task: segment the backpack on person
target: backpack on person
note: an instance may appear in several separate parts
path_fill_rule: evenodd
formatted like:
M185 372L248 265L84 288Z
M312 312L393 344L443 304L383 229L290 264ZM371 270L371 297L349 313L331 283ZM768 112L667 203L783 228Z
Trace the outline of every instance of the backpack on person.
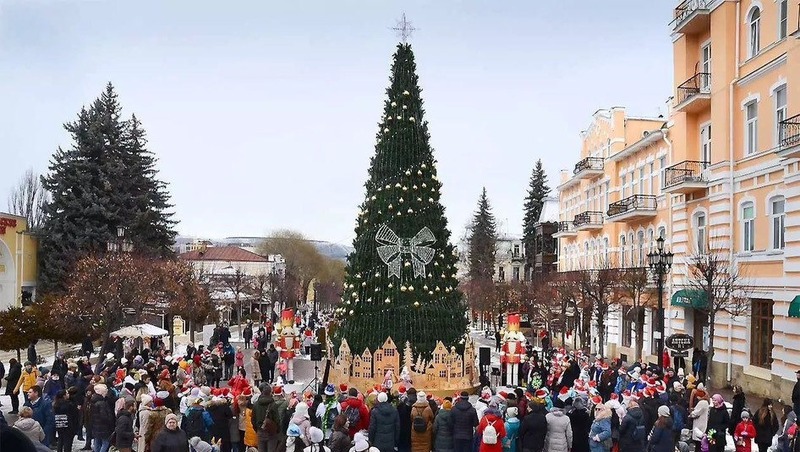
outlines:
M204 440L207 439L205 421L203 417L203 411L196 409L189 409L184 417L184 422L183 429L189 438L196 436Z
M634 428L631 436L633 440L637 441L637 442L645 440L647 435L646 429L644 423L641 421L639 421Z
M489 445L493 445L497 444L498 440L498 434L496 429L493 424L495 422L489 422L483 431L482 436L482 443Z
M356 407L350 405L345 409L344 413L348 421L351 428L355 428L359 426L361 419L360 410Z
M416 413L412 420L412 428L415 432L419 433L423 433L427 432L428 427L428 423L424 416L424 411L419 408L416 408Z

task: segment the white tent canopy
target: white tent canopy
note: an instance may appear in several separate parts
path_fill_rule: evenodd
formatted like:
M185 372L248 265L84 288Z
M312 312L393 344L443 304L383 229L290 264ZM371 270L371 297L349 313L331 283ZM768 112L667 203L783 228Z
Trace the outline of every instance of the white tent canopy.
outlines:
M141 338L159 337L168 336L168 331L147 323L142 324L126 326L112 333L114 335L126 338L136 338L143 337Z

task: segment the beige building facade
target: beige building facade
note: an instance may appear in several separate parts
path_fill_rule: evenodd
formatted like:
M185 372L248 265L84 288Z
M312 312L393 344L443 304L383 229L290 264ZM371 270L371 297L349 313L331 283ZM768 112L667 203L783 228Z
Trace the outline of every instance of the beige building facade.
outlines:
M712 374L715 385L739 384L752 393L784 399L791 391L800 362L800 114L800 33L798 29L799 0L686 0L676 7L672 23L675 89L668 118L637 118L628 116L621 107L597 111L583 135L583 146L573 171L563 174L560 186L559 271L567 271L609 265L624 267L646 265L646 254L660 235L675 254L671 275L667 276L665 300L666 334L685 332L694 336L697 346L709 348L708 314L686 302L692 258L712 252L722 254L741 276L749 301L747 312L734 317L722 312L716 317ZM619 311L608 316L608 344L599 344L609 356L628 355L628 327ZM645 320L645 354L652 353L652 313L650 309Z

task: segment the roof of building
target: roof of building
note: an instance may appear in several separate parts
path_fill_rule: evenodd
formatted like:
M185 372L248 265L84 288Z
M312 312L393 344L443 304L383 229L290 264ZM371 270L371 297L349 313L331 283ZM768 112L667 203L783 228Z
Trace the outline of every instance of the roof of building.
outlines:
M223 246L215 247L208 247L203 250L196 250L183 253L178 256L180 259L198 261L198 260L217 261L244 262L270 262L267 258L258 254L246 250L236 246Z

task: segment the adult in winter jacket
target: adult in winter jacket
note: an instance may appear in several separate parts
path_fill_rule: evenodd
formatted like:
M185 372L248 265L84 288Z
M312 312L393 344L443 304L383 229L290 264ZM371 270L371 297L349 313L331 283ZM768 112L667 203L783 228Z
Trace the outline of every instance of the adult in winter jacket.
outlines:
M696 442L701 442L707 429L710 407L708 401L704 399L700 399L696 404L689 416L690 419L693 419L692 426L692 439Z
M762 406L755 414L753 422L756 432L755 441L758 446L760 452L766 452L771 445L773 438L780 428L776 414L774 413L772 400L768 398L763 401Z
M564 412L562 408L554 408L546 415L547 427L547 431L545 439L545 451L550 452L569 452L573 444L573 433L570 420Z
M503 448L502 442L506 436L505 426L502 415L499 409L499 404L493 400L489 404L477 428L477 433L480 440L479 452L502 452ZM494 436L495 444L488 444L486 441L488 435L486 431L490 426L496 431Z
M353 438L358 431L369 429L370 421L369 409L365 405L362 400L358 398L358 392L356 388L350 388L348 392L348 398L341 405L342 413L351 420L349 425L350 437ZM356 425L352 425L352 419L354 419L358 417L358 422Z
M186 433L189 438L197 436L202 440L208 442L211 436L210 431L214 422L210 415L202 405L202 399L198 397L193 400L192 405L186 411L182 418L182 423L181 428Z
M305 401L301 401L295 406L295 410L292 416L290 423L298 426L300 430L300 435L299 440L303 444L298 444L296 448L301 449L311 445L310 432L311 425L309 413L309 406Z
M709 452L724 452L726 444L726 431L730 423L730 417L721 395L715 394L712 398L712 406L709 411L707 432L714 429L715 433L713 437L715 443L709 445Z
M741 421L739 422L734 430L733 438L736 448L736 452L751 452L752 440L758 434L748 412L744 411L741 414Z
M188 440L185 433L178 426L177 416L173 414L168 414L165 420L165 427L155 437L151 445L151 452L189 452L189 447Z
M611 430L611 424L612 410L602 403L595 406L594 418L589 433L589 447L592 452L609 452L611 444L612 431Z
M583 398L578 397L573 400L572 405L573 409L568 415L571 425L573 436L572 452L589 452L589 435L591 424L591 419L586 407L586 403Z
M732 399L731 420L731 424L729 428L729 432L733 437L734 430L741 420L741 414L745 407L746 403L745 395L740 385L734 385L732 389L733 395Z
M644 452L648 432L646 432L644 420L644 413L636 401L629 401L627 413L621 422L620 427L619 450L626 452Z
M658 417L656 421L652 432L649 438L648 447L648 452L674 452L675 448L675 436L673 430L673 423L670 414L670 409L666 406L660 406L657 411Z
M329 447L332 452L348 452L351 447L351 441L349 435L347 418L342 413L334 419L333 431L329 441Z
M33 411L30 407L24 406L20 411L19 418L14 425L15 428L22 432L34 443L41 443L45 438L45 433L38 421L32 418Z
M522 420L519 433L519 452L542 452L544 447L547 428L546 412L544 404L532 402L528 406L529 412Z
M7 376L5 377L6 383L5 395L11 396L12 410L9 414L17 414L19 410L19 397L14 393L21 376L22 367L16 359L13 358L9 360L9 368Z
M472 443L474 436L474 430L478 425L479 421L476 409L468 402L469 394L465 391L463 391L453 405L450 416L450 421L453 438L453 446L455 452L470 452L472 447Z
M453 452L454 450L452 425L451 420L453 405L451 400L445 399L441 408L436 415L433 428L434 446L434 450L437 452Z
M233 417L232 411L226 398L212 398L206 409L212 420L211 434L212 438L221 439L221 450L226 452L231 450L231 443L230 422Z
M39 422L44 431L46 436L42 444L49 446L54 439L55 431L54 415L52 406L52 402L48 399L42 396L42 390L40 386L34 385L28 390L28 401L23 405L29 407L33 410L32 418Z
M434 415L429 405L425 392L418 392L416 402L412 405L410 413L411 425L411 452L430 452L432 449L432 432L434 420ZM424 430L422 430L421 422L424 422Z
M94 442L93 446L95 451L100 451L105 452L109 449L111 436L115 428L115 419L112 406L107 399L108 389L106 385L97 383L94 387L94 393L90 400L90 412L92 436Z
M518 406L506 408L506 421L504 425L506 435L502 442L503 446L503 452L516 452L518 442L520 426L520 422L518 416L519 408Z
M397 409L392 406L388 401L388 397L386 393L382 392L377 395L377 403L370 414L369 434L368 435L370 444L378 449L382 452L393 452L398 442L400 434L400 421Z
M136 406L135 401L131 400L126 401L123 409L118 413L115 426L114 435L116 440L115 445L121 452L131 452L134 438L133 419L133 415L136 411Z
M57 448L58 452L68 452L72 451L72 444L79 424L78 421L79 414L77 406L69 397L67 391L60 391L56 396L53 406L55 427L58 434Z

